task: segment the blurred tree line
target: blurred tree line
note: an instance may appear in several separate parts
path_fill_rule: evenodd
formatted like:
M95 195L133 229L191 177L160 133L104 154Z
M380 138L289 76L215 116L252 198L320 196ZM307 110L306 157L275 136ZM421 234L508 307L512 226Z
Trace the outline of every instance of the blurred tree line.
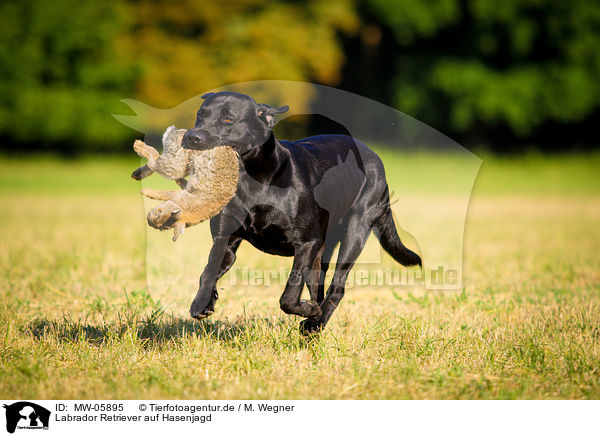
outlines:
M352 65L347 63L342 73L347 89L357 88L365 82L364 93L416 117L468 146L488 145L499 151L534 147L550 150L562 150L577 147L598 147L596 128L600 120L600 3L595 0L368 0L358 5L362 26L361 36L347 42L346 53L360 52L363 68L356 74L351 73Z
M217 2L184 0L175 3L164 0L6 0L0 4L0 134L4 151L55 150L66 152L129 149L134 132L115 122L110 113L128 113L119 100L130 97L166 109L206 90L234 82L269 79L309 81L339 87L392 105L471 147L487 146L499 151L536 147L551 150L598 146L594 129L600 117L600 4L594 0L502 0L304 0L284 1L244 0Z

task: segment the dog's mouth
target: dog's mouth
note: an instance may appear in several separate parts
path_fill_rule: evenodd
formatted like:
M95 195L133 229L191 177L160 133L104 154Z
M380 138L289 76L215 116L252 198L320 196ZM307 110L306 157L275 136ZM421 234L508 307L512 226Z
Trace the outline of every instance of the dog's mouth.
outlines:
M208 150L213 149L219 147L229 147L237 151L237 149L235 146L226 144L197 144L191 143L193 144L182 144L183 149L196 150Z
M186 145L182 145L182 147L188 150L209 150L212 148L218 147L218 145L208 144L184 144Z
M204 144L188 143L182 143L182 147L185 149L196 150L206 150L212 148L213 148L213 146Z

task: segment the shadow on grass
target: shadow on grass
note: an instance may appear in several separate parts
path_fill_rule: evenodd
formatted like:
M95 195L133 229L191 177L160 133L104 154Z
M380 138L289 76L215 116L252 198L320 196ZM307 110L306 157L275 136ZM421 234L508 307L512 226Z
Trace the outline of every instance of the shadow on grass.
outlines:
M82 319L74 320L67 314L63 314L63 318L53 320L38 318L33 320L21 328L22 332L31 336L37 340L55 340L61 343L85 342L98 345L110 342L136 341L139 345L147 347L175 342L190 338L198 338L224 342L249 343L261 337L269 336L280 339L293 336L292 332L298 329L288 318L266 318L241 316L233 321L209 318L200 321L189 318L180 318L166 312L159 301L155 301L146 290L124 291L125 302L120 304L113 303L105 298L96 297L88 302L89 316ZM93 315L93 320L88 319Z
M60 342L69 343L82 341L99 345L109 341L122 341L126 338L134 338L140 341L144 346L159 345L189 337L209 338L213 340L226 342L250 339L258 335L264 335L267 331L280 332L291 326L282 319L254 318L241 318L233 322L207 319L200 321L189 319L183 319L172 316L163 316L158 319L144 320L140 321L102 322L96 325L85 321L74 321L66 317L61 320L36 319L24 327L23 331L30 334L37 340L54 338Z

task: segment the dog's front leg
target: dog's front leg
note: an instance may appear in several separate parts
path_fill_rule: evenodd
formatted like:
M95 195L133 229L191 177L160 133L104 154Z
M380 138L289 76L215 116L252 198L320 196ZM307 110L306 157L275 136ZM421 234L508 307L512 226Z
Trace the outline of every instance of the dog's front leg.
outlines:
M198 319L201 319L211 315L214 311L214 305L218 297L216 287L217 280L223 276L231 267L237 258L235 254L242 238L231 236L229 237L215 237L209 256L209 260L200 278L198 292L191 305L190 312L191 316Z
M322 313L319 304L315 301L300 300L301 294L305 283L309 283L316 278L310 273L322 253L323 242L315 240L307 243L297 248L295 254L292 270L289 277L284 291L280 299L280 307L285 313L298 315L307 318L320 318Z

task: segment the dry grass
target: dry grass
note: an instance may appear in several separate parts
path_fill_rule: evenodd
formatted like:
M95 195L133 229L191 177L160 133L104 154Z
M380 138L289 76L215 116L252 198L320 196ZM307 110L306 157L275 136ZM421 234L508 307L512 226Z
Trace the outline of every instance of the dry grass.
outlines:
M596 180L600 159L597 155L565 158L523 158L507 162L486 158L471 204L465 233L464 290L456 292L421 292L370 285L350 288L322 337L307 342L296 330L299 319L283 315L278 308L281 285L229 285L231 277L224 277L216 314L205 323L187 319L187 307L195 292L196 279L205 262L210 240L206 224L181 237L198 238L197 253L190 254L189 287L147 292L145 271L146 231L138 184L126 178L138 161L119 159L66 162L52 159L0 160L0 191L3 207L0 222L2 284L0 289L0 397L8 398L271 398L343 399L410 398L600 398L600 227L600 188ZM289 268L289 259L263 255L244 243L240 249L241 268ZM402 184L395 171L401 164L392 153L384 153L392 187ZM434 158L420 156L421 165L430 165ZM370 243L365 256L377 247Z

